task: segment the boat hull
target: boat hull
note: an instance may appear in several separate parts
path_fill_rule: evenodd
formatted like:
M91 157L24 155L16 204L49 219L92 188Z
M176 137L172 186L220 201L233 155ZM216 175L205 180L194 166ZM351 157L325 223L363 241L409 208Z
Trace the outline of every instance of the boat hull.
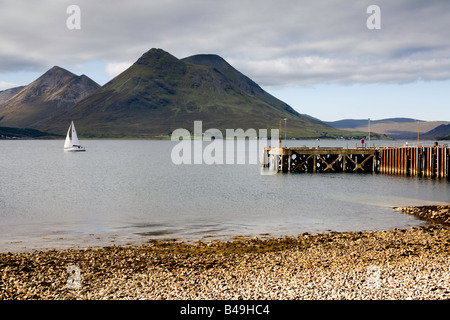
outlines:
M80 152L85 151L87 150L83 147L79 146L73 146L75 147L64 148L64 151L69 152Z

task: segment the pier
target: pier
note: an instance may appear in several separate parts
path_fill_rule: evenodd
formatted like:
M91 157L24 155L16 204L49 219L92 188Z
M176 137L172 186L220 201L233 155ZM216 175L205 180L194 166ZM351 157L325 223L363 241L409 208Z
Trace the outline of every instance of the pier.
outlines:
M372 148L330 148L326 147L276 148L267 147L263 149L263 167L271 168L280 172L305 173L320 173L333 172L348 173L353 172L391 174L409 176L427 177L443 179L450 179L450 148L447 146L440 146L436 145L432 147L394 147Z
M392 174L410 176L428 177L446 179L450 179L450 148L436 145L433 147L407 147L383 148L379 150L381 161L379 165L378 172L385 174Z

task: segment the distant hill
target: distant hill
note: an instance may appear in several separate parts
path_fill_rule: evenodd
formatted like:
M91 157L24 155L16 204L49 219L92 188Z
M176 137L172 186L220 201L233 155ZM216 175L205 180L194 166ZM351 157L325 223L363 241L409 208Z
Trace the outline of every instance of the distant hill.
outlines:
M26 86L21 86L13 88L12 88L4 90L5 91L0 91L0 103L4 102L11 98L23 89Z
M42 130L43 126L39 122L46 121L51 121L50 119L68 109L100 87L99 85L85 75L78 76L62 68L55 66L49 70L36 80L24 87L6 100L0 103L0 125L9 127L32 128Z
M318 120L298 113L288 105L267 93L253 81L235 69L218 55L198 55L179 59L161 49L151 49L143 55L128 69L66 111L39 123L41 130L52 132L61 132L66 130L67 123L71 120L75 121L80 135L96 137L144 137L169 136L176 128L183 128L193 131L194 120L203 120L203 130L212 128L219 129L225 136L225 129L267 129L270 135L270 130L279 128L280 120L287 118L287 137L304 137L302 138L348 136L348 132L335 129Z
M426 139L431 139L446 140L450 140L450 124L443 124L423 134L423 138Z
M336 121L328 122L324 122L327 124L335 128L346 128L346 129L350 128L352 129L357 128L364 127L368 128L368 119L345 119ZM416 121L415 119L407 118L387 118L389 119L375 120L371 120L371 125L384 124L389 123L387 124L398 123L411 123Z
M0 139L21 139L25 138L42 139L46 139L59 138L64 137L63 135L59 135L40 131L35 129L23 128L0 127Z
M425 138L424 134L425 134L439 126L445 124L449 124L450 122L442 121L417 121L416 119L406 118L387 118L389 119L375 120L371 120L370 123L372 133L384 134L395 139L416 139L418 130L421 138ZM338 129L353 131L368 131L369 122L368 119L346 119L332 122L324 122L331 126ZM428 139L434 139L437 137L432 134L428 134Z

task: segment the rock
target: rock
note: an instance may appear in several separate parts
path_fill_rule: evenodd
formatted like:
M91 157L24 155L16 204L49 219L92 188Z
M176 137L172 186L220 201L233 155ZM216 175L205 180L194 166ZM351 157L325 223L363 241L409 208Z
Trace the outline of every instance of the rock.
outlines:
M192 244L179 242L155 242L137 247L114 247L80 250L58 250L39 252L0 254L0 299L149 299L153 300L192 299L241 299L245 300L282 299L450 299L450 265L449 252L450 226L443 224L431 224L421 228L364 232L334 232L317 235L306 234L278 239L257 239ZM81 281L81 289L71 289L67 286L69 265L79 266ZM429 206L424 210L420 209L419 213L428 212ZM444 207L436 211L440 217Z

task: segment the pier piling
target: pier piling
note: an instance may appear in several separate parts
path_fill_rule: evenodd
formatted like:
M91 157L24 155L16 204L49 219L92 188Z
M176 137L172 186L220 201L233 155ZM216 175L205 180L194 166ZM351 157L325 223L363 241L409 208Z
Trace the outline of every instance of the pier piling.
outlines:
M321 147L309 148L305 147L301 148L274 148L266 147L263 151L263 167L269 167L271 162L276 166L279 172L303 172L314 173L337 172L356 172L390 174L394 175L428 177L442 179L450 179L450 148L447 146L440 146L436 144L432 147L408 147L360 148L333 148Z

